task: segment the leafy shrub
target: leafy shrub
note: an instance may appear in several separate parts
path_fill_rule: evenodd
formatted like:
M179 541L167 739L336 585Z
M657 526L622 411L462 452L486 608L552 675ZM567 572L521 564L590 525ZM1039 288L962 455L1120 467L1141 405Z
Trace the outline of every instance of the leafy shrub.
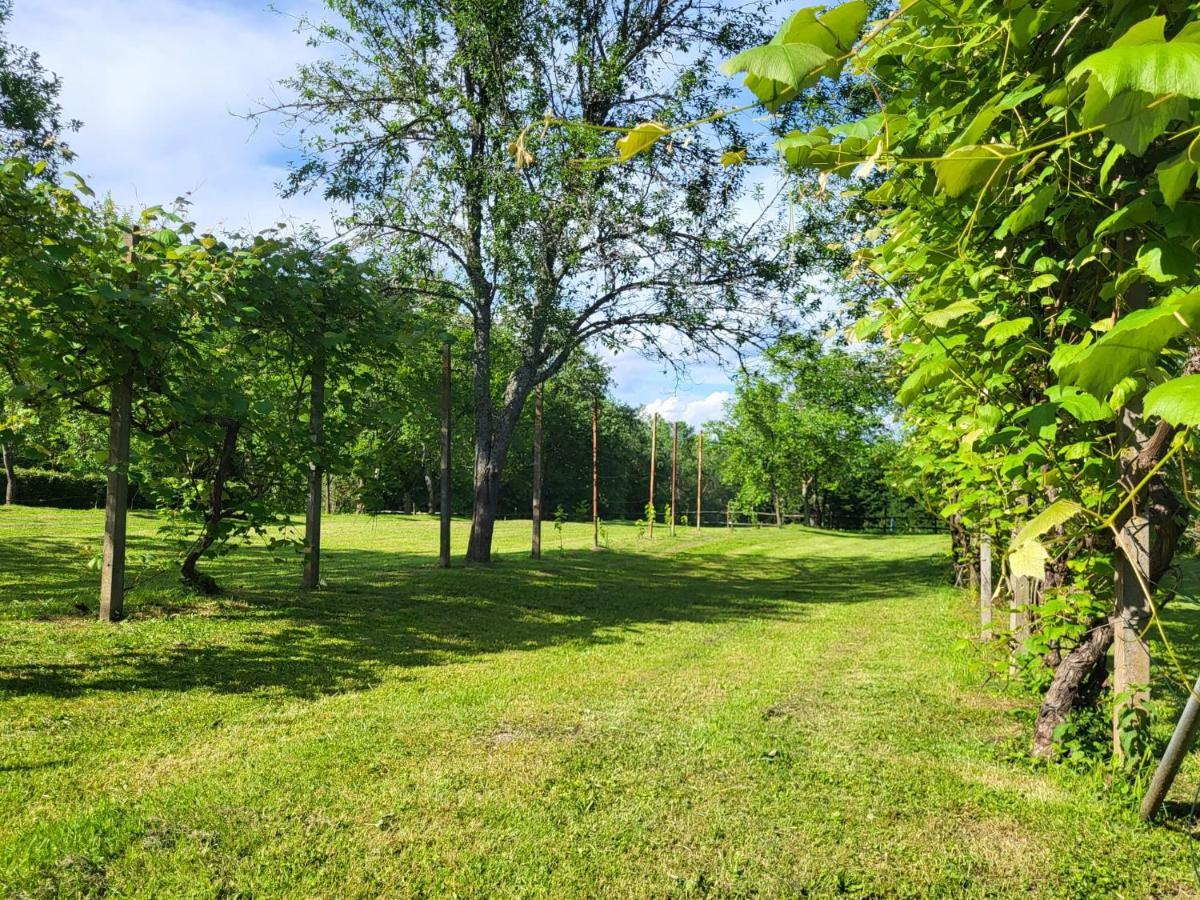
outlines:
M96 475L81 475L44 469L18 469L16 475L17 479L16 500L21 505L54 507L72 509L86 509L103 507L106 493L106 478ZM131 506L145 508L151 505L135 486L130 486Z

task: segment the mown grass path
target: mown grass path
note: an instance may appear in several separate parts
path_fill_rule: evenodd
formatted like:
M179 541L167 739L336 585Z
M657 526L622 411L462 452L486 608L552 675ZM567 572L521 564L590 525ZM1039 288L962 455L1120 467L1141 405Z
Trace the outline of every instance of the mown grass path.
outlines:
M1146 828L1098 782L1032 767L1008 751L1024 738L1028 705L985 681L986 667L964 639L973 631L969 600L943 585L942 540L916 537L872 538L789 529L689 532L648 542L614 525L609 551L589 552L590 528L567 526L563 552L548 526L542 563L525 559L529 523L504 523L499 534L500 562L489 570L435 569L436 522L422 519L334 517L327 527L326 591L302 595L295 560L274 561L263 549L240 551L210 569L229 592L213 600L185 595L168 575L152 577L155 521L134 517L137 589L129 622L102 628L73 604L95 605L85 561L97 542L98 513L0 511L0 894L41 896L820 896L1187 896L1195 893L1181 826Z

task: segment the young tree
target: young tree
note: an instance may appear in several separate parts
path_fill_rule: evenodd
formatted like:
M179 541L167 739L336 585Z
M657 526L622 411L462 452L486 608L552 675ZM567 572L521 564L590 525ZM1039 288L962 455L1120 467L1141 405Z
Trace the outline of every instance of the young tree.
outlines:
M470 561L488 562L502 475L529 392L561 369L574 351L595 338L654 346L666 330L676 330L703 345L718 331L753 331L751 311L781 275L775 242L758 240L736 220L744 180L709 152L715 146L742 146L747 142L732 119L687 142L640 154L640 140L622 141L615 152L637 164L616 168L579 164L601 152L612 153L608 128L658 112L667 122L686 122L725 98L729 88L713 78L712 59L756 34L756 9L706 0L532 2L528 0L403 0L385 5L363 0L329 0L347 26L324 26L319 33L329 46L346 48L348 57L305 66L289 84L297 98L283 107L300 122L310 155L291 178L293 191L321 184L327 195L352 204L351 223L379 238L424 245L442 271L435 293L461 306L471 320L475 459ZM518 351L511 366L498 368L494 343L498 326L511 333ZM543 123L569 120L581 127L549 129ZM674 71L669 60L688 60Z

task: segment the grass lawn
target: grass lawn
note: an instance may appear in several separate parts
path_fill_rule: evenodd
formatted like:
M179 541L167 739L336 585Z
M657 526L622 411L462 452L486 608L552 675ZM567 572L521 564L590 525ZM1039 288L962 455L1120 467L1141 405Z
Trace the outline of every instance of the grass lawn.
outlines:
M1174 824L1146 828L1098 779L1035 767L1014 752L1028 734L1029 703L1005 692L969 643L974 614L968 597L944 586L941 538L848 536L799 529L714 530L639 541L632 527L611 526L609 551L593 554L587 527L546 528L544 561L527 560L528 522L503 523L498 530L499 561L491 569L436 569L436 521L338 516L327 522L326 591L301 594L296 560L277 561L264 549L240 550L209 567L228 592L214 599L187 595L157 565L154 518L135 514L130 619L112 628L94 622L96 574L85 567L98 545L101 513L2 509L0 513L0 894L7 896L547 896L1186 896L1196 895L1182 819L1199 774L1191 763L1177 787ZM1191 633L1197 609L1180 602L1172 626L1180 639ZM466 524L456 523L456 548L464 547Z

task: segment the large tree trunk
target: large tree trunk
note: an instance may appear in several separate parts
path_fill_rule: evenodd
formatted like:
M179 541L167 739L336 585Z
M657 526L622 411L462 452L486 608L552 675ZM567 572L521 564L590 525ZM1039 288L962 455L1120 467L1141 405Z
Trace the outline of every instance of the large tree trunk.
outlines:
M215 581L209 576L199 573L196 567L203 555L217 539L224 516L224 502L225 486L233 465L237 441L241 423L233 420L226 420L222 447L210 488L209 507L205 515L203 531L186 555L180 570L183 579L209 593L215 593L218 589Z
M475 407L475 458L472 521L466 558L469 563L486 564L491 562L491 546L499 501L500 479L523 406L534 386L534 373L531 365L522 365L510 378L505 394L504 404L498 412L494 411L490 386L490 354L481 350L481 334L477 331L474 393Z
M1112 642L1113 632L1111 624L1105 623L1094 628L1082 642L1068 654L1058 667L1053 680L1045 695L1035 722L1032 751L1035 756L1046 758L1052 754L1054 732L1076 707L1080 706L1089 692L1084 687L1098 678L1102 681L1107 650Z
M14 505L17 501L17 481L16 476L8 446L7 444L0 444L0 456L2 459L6 480L5 501L5 505Z
M783 523L783 516L781 498L777 492L773 494L773 503L776 526L782 529Z

